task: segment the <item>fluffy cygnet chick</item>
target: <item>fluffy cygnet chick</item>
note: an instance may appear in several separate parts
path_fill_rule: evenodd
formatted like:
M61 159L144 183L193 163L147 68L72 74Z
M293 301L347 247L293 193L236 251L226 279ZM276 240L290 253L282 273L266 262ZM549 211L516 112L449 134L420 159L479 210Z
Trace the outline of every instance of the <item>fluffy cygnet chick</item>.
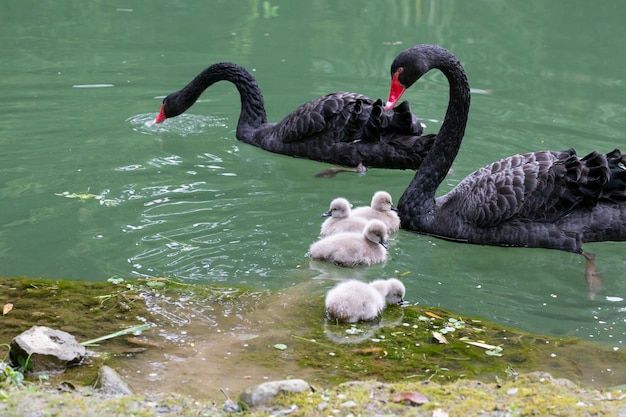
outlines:
M405 292L405 288L401 281L394 278L387 280L377 280L369 284L355 280L346 281L337 285L330 290L327 294L325 302L327 316L329 319L352 323L360 321L369 321L374 319L379 316L385 307L386 303L402 304Z
M381 313L385 306L385 300L375 287L363 282L356 280L350 280L341 283L332 288L327 294L325 299L326 313L329 319L352 323L360 321L367 321L374 320Z
M369 220L376 219L383 221L387 227L389 233L396 232L400 226L400 219L392 202L391 196L388 192L382 191L378 191L373 195L370 206L359 207L351 211L351 217L363 217Z
M321 239L311 245L309 252L310 258L330 262L342 266L370 265L376 263L384 261L387 256L387 241L388 237L387 228L384 223L378 220L370 220L361 233L351 232L343 232L334 234Z
M321 226L320 236L324 237L341 232L362 232L367 223L367 219L363 217L357 217L351 216L351 206L348 200L340 197L333 200L330 204L329 210L322 214L323 217L330 217L324 221Z
M385 298L387 303L392 304L403 304L406 291L404 284L399 280L395 278L384 280L376 280L369 284L378 290L377 291Z

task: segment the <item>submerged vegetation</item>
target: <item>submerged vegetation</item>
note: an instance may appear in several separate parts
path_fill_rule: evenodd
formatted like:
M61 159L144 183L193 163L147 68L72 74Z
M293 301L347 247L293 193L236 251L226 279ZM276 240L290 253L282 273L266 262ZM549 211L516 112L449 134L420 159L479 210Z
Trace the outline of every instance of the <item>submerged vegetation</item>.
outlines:
M339 383L355 379L374 378L379 381L417 380L452 381L462 378L480 379L486 381L515 380L518 374L536 370L550 372L559 377L565 377L587 386L592 384L616 385L624 382L622 375L626 369L626 357L625 353L573 338L559 338L530 334L473 318L459 316L442 309L416 306L400 307L389 307L379 323L342 324L326 322L323 326L301 323L308 317L313 317L313 321L324 321L322 314L312 314L311 307L304 306L303 311L290 313L291 321L283 324L293 330L289 341L279 341L287 347L268 356L268 347L277 341L254 340L250 344L249 354L257 361L267 361L268 365L296 361L301 367L319 370L319 383Z

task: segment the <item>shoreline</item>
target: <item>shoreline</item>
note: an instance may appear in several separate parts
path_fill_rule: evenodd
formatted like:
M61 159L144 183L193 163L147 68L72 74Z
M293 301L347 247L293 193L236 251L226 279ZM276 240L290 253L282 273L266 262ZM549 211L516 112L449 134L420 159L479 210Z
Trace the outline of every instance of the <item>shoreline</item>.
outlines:
M528 405L544 411L565 408L574 415L626 415L623 394L605 387L625 388L626 353L576 339L534 335L440 309L418 306L390 307L376 324L340 325L324 322L323 297L313 297L321 283L313 282L274 293L218 286L192 286L160 280L156 286L144 281L92 283L0 277L0 291L14 307L3 318L0 343L8 343L12 337L35 324L47 323L76 335L78 340L87 340L108 333L106 325L117 330L142 322L150 324L151 329L131 338L115 338L103 343L87 361L43 382L30 383L23 389L3 388L0 416L42 416L41 410L51 410L47 415L110 415L157 416L180 415L220 415L225 392L234 401L245 388L271 380L302 378L316 389L310 393L279 395L268 409L252 410L250 415L370 415L378 413L432 416L437 407L454 415L515 416ZM102 364L114 368L135 394L123 397L107 395L90 388ZM392 402L396 394L405 391L418 391L430 398L428 403L416 407ZM481 414L468 411L478 407L497 407Z

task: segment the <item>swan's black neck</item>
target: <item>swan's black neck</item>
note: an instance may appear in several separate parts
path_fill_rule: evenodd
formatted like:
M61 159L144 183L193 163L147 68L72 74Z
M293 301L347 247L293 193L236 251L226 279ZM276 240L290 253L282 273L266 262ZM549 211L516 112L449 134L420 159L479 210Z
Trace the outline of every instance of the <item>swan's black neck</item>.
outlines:
M424 222L428 223L434 211L435 201L435 193L447 174L459 150L464 134L467 122L470 103L470 89L464 69L455 56L443 49L439 49L437 53L430 55L429 69L439 69L447 77L450 88L450 96L447 110L444 120L433 145L398 204L398 209L404 225L408 222L417 222L416 226L408 226L412 229Z
M168 118L182 113L191 107L205 90L216 82L223 81L228 81L234 84L240 94L241 104L241 110L237 130L237 136L241 141L246 137L251 136L253 131L263 124L267 122L267 118L262 94L254 77L244 68L232 63L223 62L212 65L204 70L181 90L169 96L166 100L171 100L168 104L176 114L168 114Z

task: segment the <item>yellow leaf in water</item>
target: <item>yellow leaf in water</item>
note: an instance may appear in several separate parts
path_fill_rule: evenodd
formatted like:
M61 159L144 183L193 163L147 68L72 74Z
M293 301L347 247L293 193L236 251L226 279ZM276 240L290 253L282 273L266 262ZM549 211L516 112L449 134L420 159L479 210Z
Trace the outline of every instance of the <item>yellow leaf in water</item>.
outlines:
M358 353L360 353L364 355L366 355L372 353L378 353L383 351L383 348L379 347L372 347L370 348L365 348L355 349L351 352Z
M426 311L425 314L431 317L443 320L443 318L436 314L429 311Z
M14 304L8 303L3 306L3 316L10 312L12 309Z

